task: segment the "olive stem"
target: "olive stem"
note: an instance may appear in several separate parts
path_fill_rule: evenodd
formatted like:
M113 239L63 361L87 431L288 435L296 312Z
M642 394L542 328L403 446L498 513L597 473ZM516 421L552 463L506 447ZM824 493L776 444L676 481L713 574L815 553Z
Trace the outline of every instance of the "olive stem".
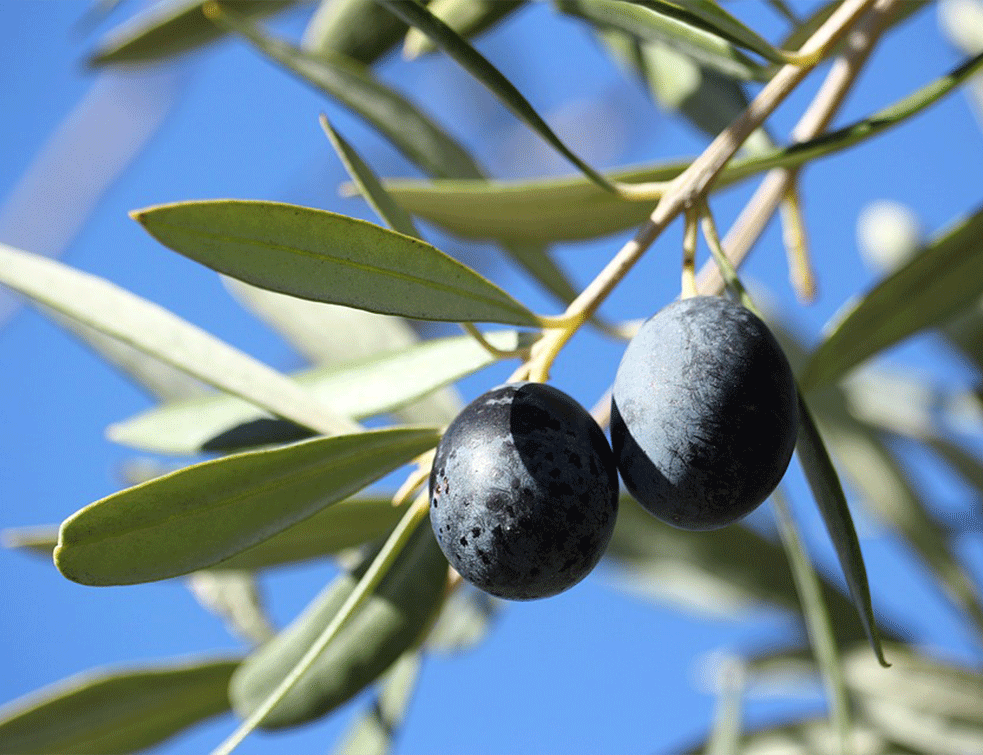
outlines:
M795 142L807 141L821 134L833 118L866 62L877 41L886 29L900 0L877 0L849 37L846 50L838 56L819 90L793 130L792 137ZM777 168L768 172L725 238L724 247L735 266L739 267L788 193L798 171L791 168ZM708 262L701 271L698 280L698 290L704 294L718 294L725 287L716 264Z
M811 303L815 300L817 287L815 275L811 262L809 242L798 189L798 173L791 178L785 197L780 204L784 243L788 257L788 263L790 282L800 302Z
M368 569L332 620L307 651L276 688L264 701L228 738L212 751L211 755L230 755L235 749L263 720L296 684L368 596L374 591L393 565L411 536L426 517L429 509L429 495L421 494L399 522Z
M547 332L534 351L529 372L532 380L545 381L553 362L567 342L590 317L652 244L679 214L698 203L707 193L718 176L743 143L805 78L814 65L784 65L763 88L742 114L714 139L704 152L671 182L646 223L569 306L564 316L570 323ZM845 0L804 44L800 52L807 58L816 57L816 61L838 41L876 0Z
M699 215L690 209L685 212L685 221L683 242L682 246L683 256L681 278L681 298L686 299L697 295L695 262L698 239L698 231Z
M491 355L499 359L506 359L520 357L524 356L528 352L528 348L524 348L512 350L506 350L500 349L491 344L484 335L472 322L459 323L462 328L470 335Z

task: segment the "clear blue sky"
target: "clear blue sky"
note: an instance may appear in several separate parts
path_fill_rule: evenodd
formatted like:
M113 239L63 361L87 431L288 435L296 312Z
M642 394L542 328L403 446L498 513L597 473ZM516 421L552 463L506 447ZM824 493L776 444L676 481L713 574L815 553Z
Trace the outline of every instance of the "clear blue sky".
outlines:
M472 755L670 752L704 733L715 701L697 680L707 653L753 647L790 631L783 617L768 614L744 623L705 620L616 591L600 569L582 584L554 599L509 606L483 645L462 656L429 658L397 752ZM299 367L299 357L231 301L214 274L159 246L126 216L129 210L165 201L218 197L279 199L372 218L366 206L336 196L343 172L316 122L323 110L381 174L410 174L410 170L374 133L305 86L259 59L241 43L227 42L170 66L168 75L128 84L157 103L171 91L174 102L154 137L99 200L63 253L65 261L132 289L281 369ZM104 427L150 406L146 396L37 312L22 307L0 329L0 527L57 523L82 506L119 489L118 469L133 453L104 441ZM845 299L873 282L857 253L854 220L867 201L884 198L910 203L930 232L977 206L983 194L983 138L963 97L956 94L914 121L870 144L808 169L802 185L820 284L820 301L803 309L789 292L779 234L771 227L748 269L811 339ZM243 649L178 581L98 590L67 582L48 564L20 553L0 551L0 581L3 591L0 703L90 667ZM586 158L603 167L697 153L703 137L653 110L645 93L600 54L583 27L538 2L479 45ZM37 156L77 106L100 82L80 61L97 36L76 26L88 3L0 1L0 145L0 202L10 203ZM452 63L436 59L407 64L393 57L380 68L383 77L432 110L499 177L569 170ZM122 137L106 135L113 115L105 109L74 131L79 141L42 174L25 225L0 213L0 240L37 250L56 241L86 200L84 186L121 149ZM918 639L975 661L971 637L921 572L877 525L859 517L876 608L899 615ZM896 100L954 65L959 57L941 38L932 9L908 23L879 50L839 120L844 123ZM646 317L676 296L679 229L674 227L618 290L607 311L613 317ZM574 342L554 369L554 382L590 407L611 381L622 347L589 335ZM283 570L263 579L274 618L284 624L318 591L333 570L320 563ZM250 736L240 752L326 752L362 699L329 720L291 734ZM454 240L434 234L437 243L483 269L517 296L548 312L553 305L487 248L464 252ZM894 351L892 358L947 379L965 380L968 373L926 337ZM586 282L620 244L617 237L558 251L578 281ZM226 716L158 749L162 753L206 752L233 729ZM794 470L791 476L799 519L819 560L832 563L818 520ZM763 699L748 702L749 720L760 722L784 710L819 706L809 698L790 707ZM806 92L794 95L773 120L775 134L786 134L810 96ZM762 4L742 2L734 8L768 34L778 27ZM733 218L749 190L731 190L714 203L722 225ZM461 391L470 398L508 375L505 368L464 380ZM933 501L952 510L966 500L963 492L940 486ZM960 543L981 573L983 542L977 533ZM277 25L295 36L303 28L304 10ZM921 482L938 485L936 469L916 468Z

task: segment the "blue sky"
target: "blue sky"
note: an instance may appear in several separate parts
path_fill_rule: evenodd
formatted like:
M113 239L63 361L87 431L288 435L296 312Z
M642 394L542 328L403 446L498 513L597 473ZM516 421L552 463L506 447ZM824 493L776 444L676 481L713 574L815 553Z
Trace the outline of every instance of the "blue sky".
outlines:
M273 365L286 370L302 364L289 347L235 304L214 274L160 246L127 217L128 210L180 199L223 197L273 199L320 207L372 219L363 203L336 195L344 174L316 121L322 110L381 175L412 175L412 170L370 129L234 41L178 61L161 74L95 74L81 63L107 22L86 34L78 26L85 2L0 2L1 103L0 140L0 239L36 252L62 245L64 261L136 291ZM789 623L775 613L744 622L708 621L616 591L603 567L578 587L550 600L509 606L482 646L461 656L428 658L397 753L666 753L702 735L716 704L700 677L709 653L750 647L788 635ZM21 307L0 327L0 459L0 527L57 523L77 509L120 488L118 471L134 454L103 439L106 426L150 406L146 396L36 311ZM855 219L866 202L886 198L910 204L930 233L980 205L983 139L965 99L957 94L880 139L809 168L801 184L820 286L819 302L803 308L789 290L778 228L771 227L755 252L746 274L769 289L777 306L812 341L843 301L875 281L856 251ZM97 589L69 583L48 564L20 553L0 550L0 581L3 591L0 703L90 667L243 649L179 582ZM644 91L602 55L583 27L538 2L478 45L582 154L601 167L698 153L703 137L653 109ZM392 56L380 69L383 78L425 105L499 177L570 171L455 65L439 58L407 64ZM919 640L959 657L981 661L969 632L892 537L861 514L858 519L876 607L899 615ZM908 23L879 49L839 118L843 124L892 102L951 68L960 57L940 36L931 9ZM673 227L620 287L605 310L611 317L646 317L677 295L679 227ZM587 334L575 340L555 365L554 383L590 407L611 381L622 346ZM160 116L154 135L86 213L92 183L126 152L126 133L112 131L114 98L124 89ZM326 564L285 569L262 580L276 621L289 622L334 572ZM364 697L334 717L295 734L251 736L240 752L326 752ZM488 248L466 249L436 232L432 240L481 269L535 309L555 312L555 306ZM927 336L894 349L889 359L945 380L968 381L970 373ZM585 284L620 245L619 237L557 250L575 278ZM794 464L790 477L799 520L820 563L834 561ZM159 748L160 753L206 752L233 729L228 716ZM965 492L946 484L936 469L914 458L913 470L943 512L965 505ZM815 75L772 119L775 134L787 134L820 79ZM783 704L765 699L748 702L749 719L759 722L789 710L818 708L815 698ZM740 186L713 201L720 225L727 226L751 192ZM780 28L762 4L741 2L734 8L768 35ZM462 381L462 394L471 397L505 378L512 367L501 367ZM54 160L37 162L70 117L72 138ZM979 575L983 570L983 542L977 533L959 542ZM276 24L285 34L301 33L304 9ZM12 216L8 209L26 195L25 215ZM756 515L766 527L771 515L764 509Z

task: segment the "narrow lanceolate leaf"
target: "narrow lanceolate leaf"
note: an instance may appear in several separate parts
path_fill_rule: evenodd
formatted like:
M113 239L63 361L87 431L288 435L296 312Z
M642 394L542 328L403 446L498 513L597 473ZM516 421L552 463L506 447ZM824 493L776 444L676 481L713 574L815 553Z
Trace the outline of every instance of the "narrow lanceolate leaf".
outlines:
M768 70L754 61L738 49L734 44L700 25L679 17L661 13L637 3L623 2L619 0L559 0L557 6L562 12L585 19L599 28L616 29L639 39L662 42L672 46L706 66L712 68L729 77L745 80L766 80L769 76Z
M218 568L224 570L257 570L322 558L382 537L394 527L407 509L407 505L395 507L390 497L364 497L350 498L330 506L222 562ZM50 559L58 541L58 526L7 529L1 533L4 547L23 549Z
M384 185L396 201L410 212L463 237L541 243L584 239L613 233L638 225L651 213L651 201L624 199L605 191L583 178L508 181L414 180L387 180ZM731 161L716 182L716 188L721 188L774 168L793 168L856 145L881 134L934 104L983 67L982 53L895 104L853 124L810 141ZM673 180L690 164L683 161L653 165L613 172L612 179L628 183Z
M606 190L616 192L615 187L603 176L574 154L554 132L515 86L468 42L444 22L415 0L377 0L405 22L423 32L441 49L482 83L522 120L594 183Z
M415 646L444 596L448 566L427 522L418 523L384 575L331 638L315 661L262 720L261 727L274 729L304 724L333 710L377 679L408 649ZM232 677L229 693L236 714L248 719L266 701L330 627L368 573L377 555L373 552L353 573L340 575L278 636L252 653Z
M163 244L219 272L263 288L303 298L420 319L459 322L482 321L531 326L539 325L537 316L485 278L429 244L364 221L326 211L275 202L224 200L166 204L135 212L132 216Z
M465 39L471 39L498 23L521 8L525 4L525 0L432 0L428 5L428 9ZM413 28L407 32L403 48L404 57L410 59L433 52L437 49L431 39L418 29Z
M329 140L361 194L383 222L393 230L411 237L422 239L410 215L396 203L384 188L375 174L356 151L331 125L326 116L321 114L320 123Z
M0 752L26 755L79 754L101 753L107 755L130 753L153 746L204 720L226 712L230 706L227 694L228 681L240 661L221 659L206 661L173 663L128 670L96 670L83 673L0 708Z
M884 658L874 617L866 571L861 550L847 502L837 475L808 406L800 395L799 406L800 423L797 450L802 467L834 546L853 601L872 647L881 665L888 666Z
M772 501L781 538L790 562L800 599L813 653L822 674L826 691L831 722L838 736L840 751L847 751L851 727L850 702L846 687L839 653L828 610L822 597L821 586L816 572L809 558L781 490L773 495Z
M88 585L132 584L169 578L213 566L299 522L370 484L435 445L440 433L432 429L395 428L352 435L320 438L284 447L240 454L197 464L109 496L78 511L62 524L53 560L67 578Z
M118 63L145 63L159 60L195 49L219 39L225 32L206 17L203 9L206 4L205 0L179 0L178 2L158 3L112 32L101 43L88 62L95 66ZM296 4L298 0L223 0L223 4L246 16L257 17L272 15Z
M781 64L787 61L788 55L777 48L715 3L707 0L631 0L636 4L650 8L656 13L705 30L723 39L756 53L772 63Z
M380 682L380 688L375 698L359 718L355 720L336 745L334 752L338 755L388 755L392 750L394 741L406 716L422 663L422 655L419 650L410 649L401 656Z
M395 18L373 0L321 0L304 31L302 45L305 50L317 55L334 52L342 54L365 65L371 65L395 47L406 32L406 24Z
M61 263L0 244L0 282L41 303L174 366L215 387L242 398L267 411L324 434L347 432L358 427L352 422L328 411L292 380L164 309L100 278L73 269Z
M217 24L244 37L258 50L315 88L344 105L372 126L409 160L429 175L448 178L463 177L482 178L484 173L466 149L436 124L412 102L377 80L369 69L337 52L325 49L313 56L284 41L268 35L244 18L228 11L223 3L214 19Z
M296 375L297 382L341 415L361 418L392 411L495 362L496 358L468 335L426 341L398 351L353 361L341 367L315 368ZM166 404L109 427L108 434L113 441L150 451L174 454L194 454L204 450L227 450L276 442L278 437L267 433L280 432L287 440L305 437L295 425L289 428L274 424L272 418L257 411L254 406L228 395L210 396ZM495 348L512 350L526 343L513 331L485 334Z
M812 356L802 375L803 387L811 388L834 380L875 354L928 327L939 324L963 310L979 298L983 267L983 208L931 242L906 265L887 277L840 315Z

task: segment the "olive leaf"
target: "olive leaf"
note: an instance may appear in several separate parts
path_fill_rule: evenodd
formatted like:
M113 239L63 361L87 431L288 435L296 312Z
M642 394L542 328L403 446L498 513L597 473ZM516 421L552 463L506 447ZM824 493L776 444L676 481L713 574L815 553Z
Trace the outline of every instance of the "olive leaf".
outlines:
M326 433L347 432L357 427L354 423L330 412L287 377L160 307L105 280L52 260L0 244L0 282L43 304L173 366L202 381L246 400L260 408L314 430Z
M370 69L338 52L323 48L315 55L265 33L246 19L228 10L224 5L212 7L213 19L216 24L243 37L259 51L315 88L344 105L371 125L408 159L430 175L449 178L461 177L480 178L485 174L465 148L408 99L375 78Z
M607 191L616 192L615 187L603 176L572 152L511 82L467 41L452 28L416 0L377 0L395 15L427 35L433 42L482 83L511 110L596 185Z
M230 677L240 662L236 658L169 662L147 667L127 669L97 669L85 672L11 703L0 710L0 752L45 755L52 753L78 754L103 753L110 755L129 753L157 745L199 722L228 711L230 706L226 692Z
M333 52L342 54L365 65L373 64L395 47L406 32L406 24L394 17L373 0L321 0L305 28L302 41L302 49L317 56L329 55Z
M921 330L944 322L976 301L980 294L979 282L983 277L983 256L980 238L983 233L983 208L935 238L907 264L889 275L859 299L849 303L827 328L827 335L814 352L802 375L803 386L808 389L834 380L872 356Z
M526 0L431 0L427 6L431 13L445 23L463 38L470 39L498 24L521 8L526 4ZM412 59L436 51L437 48L433 41L417 28L410 28L406 35L403 47L404 58Z
M433 616L445 593L447 564L429 525L418 525L384 577L334 636L314 662L262 720L260 727L271 729L295 726L323 716L349 699L382 674L407 650L414 645ZM234 710L243 718L248 718L282 682L334 620L368 571L379 552L375 551L366 556L353 572L340 575L286 628L272 640L249 655L231 679L229 693Z
M122 63L128 64L153 62L193 50L221 38L224 32L205 15L206 0L180 0L179 2L157 3L110 33L100 44L89 60L89 64L95 66ZM298 0L223 0L223 4L248 17L260 17L275 14L297 4Z
M243 453L197 464L116 493L79 510L62 524L53 560L63 575L77 582L95 586L133 584L170 578L215 565L276 534L352 494L434 446L440 437L435 429L393 428L356 434L314 439L283 447Z
M486 321L529 326L539 325L539 319L516 300L477 273L427 243L357 219L322 210L274 202L238 200L209 200L160 205L131 213L159 242L217 271L258 286L299 297L421 319L460 322Z

